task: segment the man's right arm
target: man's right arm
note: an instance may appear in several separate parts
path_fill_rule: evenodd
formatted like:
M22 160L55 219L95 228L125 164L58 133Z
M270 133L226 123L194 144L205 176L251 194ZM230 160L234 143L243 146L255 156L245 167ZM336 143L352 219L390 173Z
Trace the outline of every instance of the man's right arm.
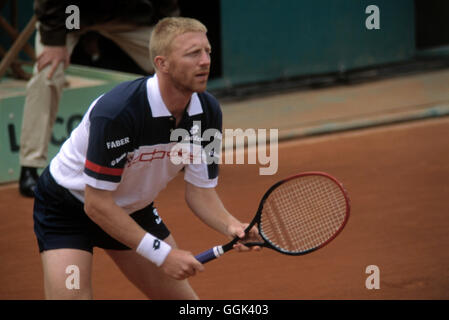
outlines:
M66 1L50 0L36 0L34 4L34 10L39 22L39 27L40 39L43 45L43 50L37 58L37 67L39 72L49 65L52 65L47 75L47 79L51 79L60 63L64 63L64 68L67 68L70 62L70 56L66 47L66 34L67 32L65 24L66 15L65 13Z
M160 266L167 275L177 280L181 280L193 275L198 271L203 271L203 267L190 252L174 248L169 249L168 244L164 243L167 254L165 253L163 257L159 256L165 252L160 249L155 252L153 244L154 237L148 233L142 228L120 207L115 202L111 191L97 189L87 185L85 189L85 212L96 224L112 237L120 242L133 249L146 258L154 263L161 262Z
M39 30L41 37L41 42L47 46L65 46L66 36L67 30L65 25L66 15L65 11L67 5L67 1L55 0L35 0L34 7L34 11L39 22Z

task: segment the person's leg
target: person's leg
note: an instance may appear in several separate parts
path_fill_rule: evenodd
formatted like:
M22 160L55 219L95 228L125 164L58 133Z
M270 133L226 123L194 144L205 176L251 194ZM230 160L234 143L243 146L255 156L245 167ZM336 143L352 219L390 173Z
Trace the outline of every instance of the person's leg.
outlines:
M89 220L84 212L83 203L77 199L66 189L57 184L51 174L48 166L40 175L35 191L33 214L34 229L41 258L43 270L45 295L46 299L92 299L91 279L93 245L89 232Z
M55 250L42 251L41 255L44 277L45 298L50 300L81 299L92 299L91 273L92 265L92 254L87 251L75 249L57 249Z
M197 300L198 297L190 285L187 279L181 281L170 278L158 267L148 260L139 255L134 250L105 250L128 279L150 299L167 300ZM175 241L171 235L164 240L173 247L177 247Z
M46 166L47 162L48 145L50 140L52 131L56 118L60 99L65 82L64 67L61 62L51 80L46 78L52 66L49 65L39 72L36 63L33 70L33 75L27 85L20 140L20 153L19 157L21 168L21 174L19 184L20 192L25 196L34 197L34 188L37 182L37 168L42 168ZM79 38L78 33L68 35L66 43L67 48L70 54L75 46ZM40 40L39 32L36 32L35 47L37 57L43 50L43 45Z

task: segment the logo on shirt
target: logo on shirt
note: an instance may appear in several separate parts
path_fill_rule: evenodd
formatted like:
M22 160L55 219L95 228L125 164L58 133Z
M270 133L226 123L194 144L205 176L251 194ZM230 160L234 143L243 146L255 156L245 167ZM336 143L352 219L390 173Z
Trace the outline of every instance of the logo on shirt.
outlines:
M111 161L111 165L114 166L117 164L127 156L127 153L122 154L120 157L119 157L114 160Z
M200 129L198 124L194 124L191 128L190 131L191 135L197 135Z
M110 149L116 148L124 145L128 144L130 141L129 137L125 137L125 138L113 141L107 142L106 143L107 148Z
M162 221L162 220L158 214L157 210L155 207L153 210L154 217L155 215L155 220L156 224L160 224Z

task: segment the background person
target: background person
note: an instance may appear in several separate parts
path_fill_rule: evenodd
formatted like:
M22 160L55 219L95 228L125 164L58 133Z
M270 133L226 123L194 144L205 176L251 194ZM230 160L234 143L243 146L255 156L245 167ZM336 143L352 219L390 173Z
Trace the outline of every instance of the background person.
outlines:
M33 70L33 75L27 86L20 142L20 161L21 171L19 181L19 190L23 196L34 197L34 190L38 177L37 169L47 166L47 159L48 147L59 106L62 91L66 83L64 72L70 62L70 57L74 48L83 34L94 31L113 41L135 61L141 68L149 73L154 72L151 62L148 58L149 43L148 37L155 23L162 17L180 15L177 0L162 0L158 1L142 0L103 0L87 1L35 0L34 10L38 19L35 46L37 60ZM80 13L80 29L67 29L66 24L67 15L66 8L70 5L78 6Z

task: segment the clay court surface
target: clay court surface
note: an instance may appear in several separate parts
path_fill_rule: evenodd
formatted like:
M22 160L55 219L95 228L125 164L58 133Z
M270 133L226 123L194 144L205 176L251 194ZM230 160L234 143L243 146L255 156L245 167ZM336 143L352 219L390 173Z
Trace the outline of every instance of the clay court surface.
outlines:
M260 198L268 187L281 178L304 171L325 171L335 176L345 184L352 201L352 212L347 226L336 240L323 249L306 256L294 257L282 255L268 249L258 253L228 253L220 259L207 264L204 272L191 279L191 284L202 299L449 299L449 293L449 163L449 117L287 141L279 144L279 170L274 176L259 176L259 165L222 165L218 191L228 209L241 220L249 221L255 213ZM2 221L0 225L0 299L43 299L42 269L33 230L32 213L33 201L20 196L16 184L0 186L0 209ZM227 240L200 223L183 203L183 179L180 174L162 194L157 203L159 212L182 248L196 253ZM99 249L94 252L93 286L95 299L144 299L143 295L126 280L107 256ZM380 289L368 290L365 286L366 266L375 265L380 269Z

